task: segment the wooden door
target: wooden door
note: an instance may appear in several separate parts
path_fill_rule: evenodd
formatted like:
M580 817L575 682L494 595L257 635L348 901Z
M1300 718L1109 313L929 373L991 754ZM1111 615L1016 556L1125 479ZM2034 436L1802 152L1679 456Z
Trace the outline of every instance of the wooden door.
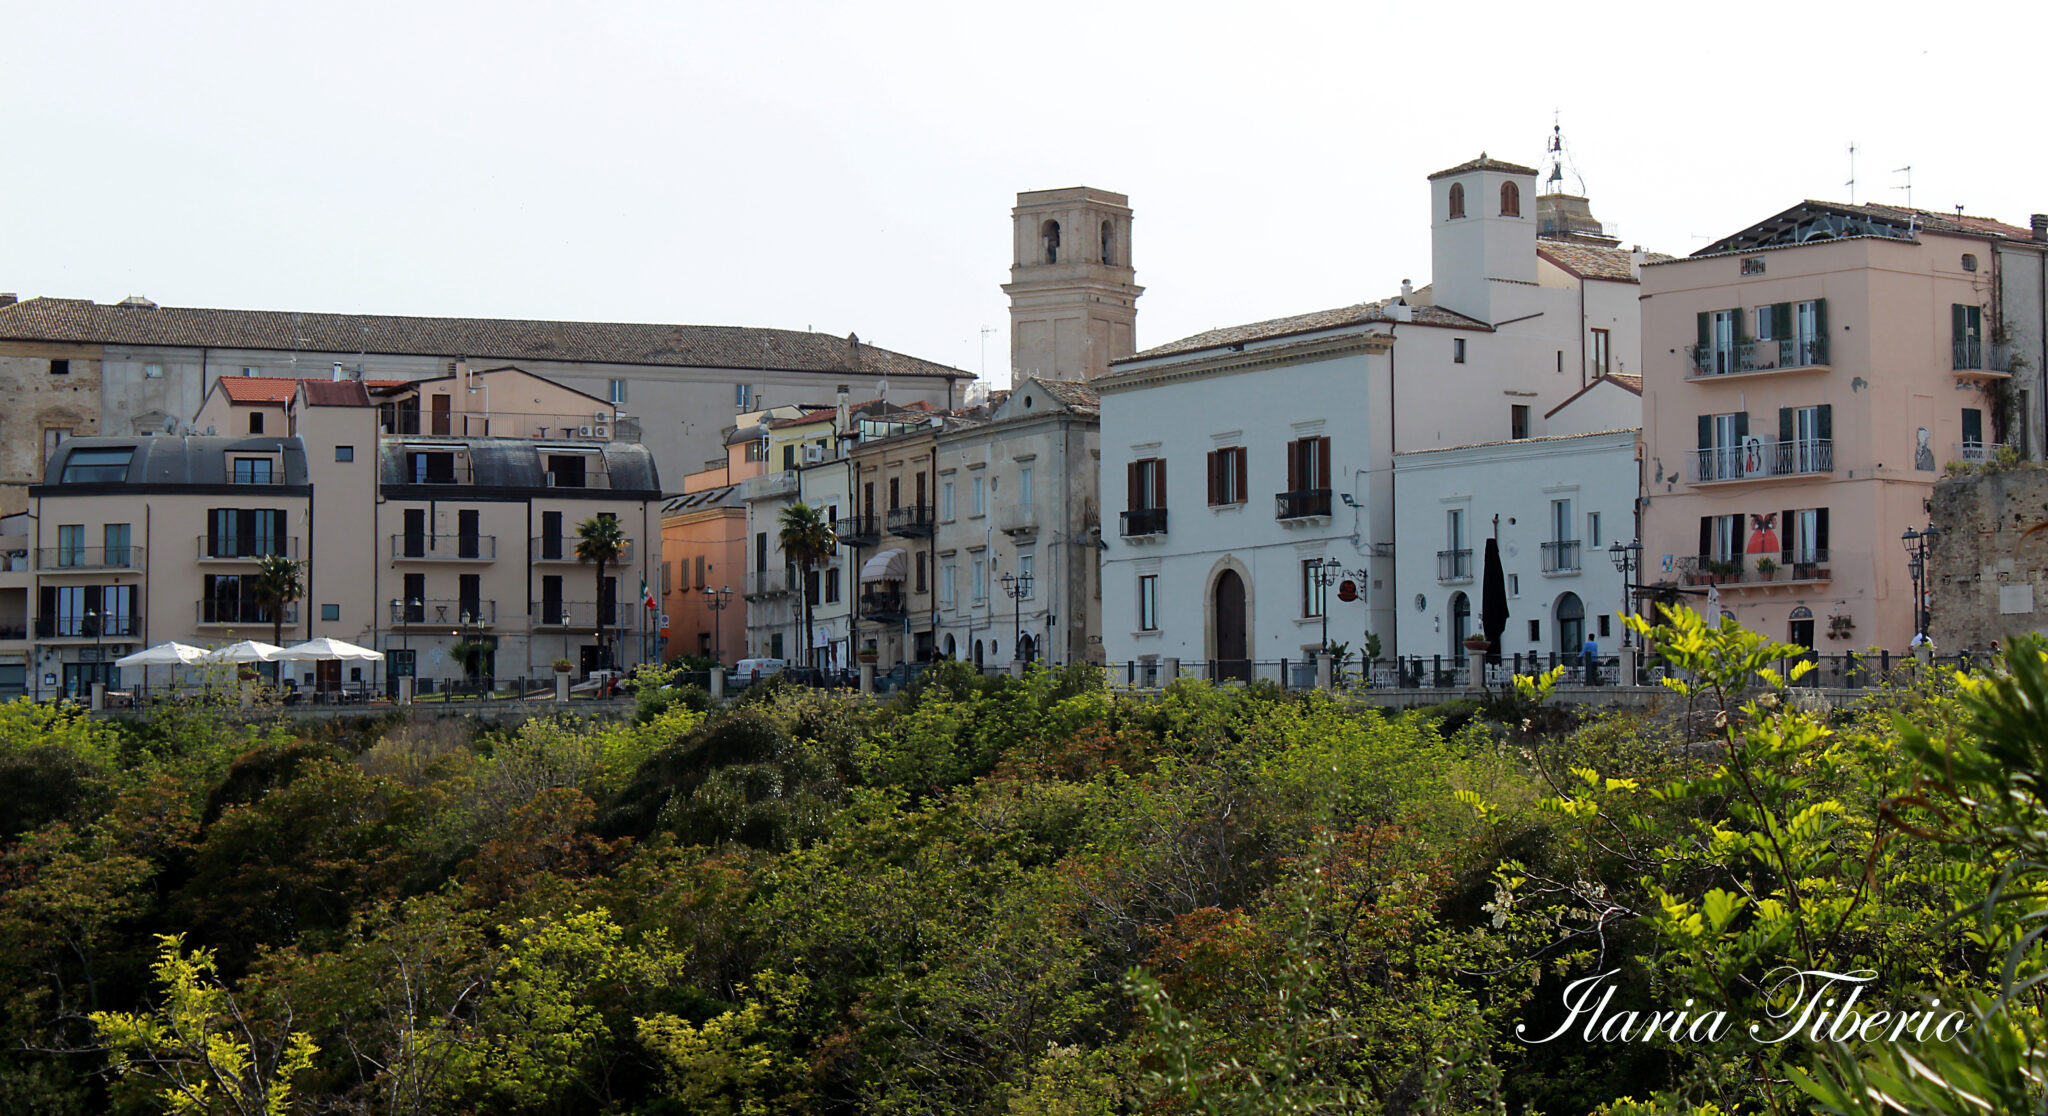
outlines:
M451 431L451 417L452 397L446 394L433 396L431 405L432 419L432 434L438 436L448 436Z
M1250 674L1246 617L1246 593L1241 577L1234 570L1225 570L1219 578L1214 591L1214 618L1216 637L1216 666L1214 675L1218 680L1227 679L1249 680Z

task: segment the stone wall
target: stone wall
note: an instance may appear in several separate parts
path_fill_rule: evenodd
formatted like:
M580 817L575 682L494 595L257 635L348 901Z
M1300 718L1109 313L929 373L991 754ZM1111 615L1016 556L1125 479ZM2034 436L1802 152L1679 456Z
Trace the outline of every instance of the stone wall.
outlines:
M2004 641L2019 633L2048 631L2048 530L2029 536L2027 530L2048 522L2048 467L2036 464L2001 472L1945 479L1936 486L1929 504L1931 522L1942 532L1930 551L1932 610L1931 637L1942 651L1987 645L1993 639Z
M0 342L0 515L28 510L27 486L41 479L47 429L62 429L69 436L99 434L102 351L98 346L45 343ZM65 361L66 373L52 375L52 360Z

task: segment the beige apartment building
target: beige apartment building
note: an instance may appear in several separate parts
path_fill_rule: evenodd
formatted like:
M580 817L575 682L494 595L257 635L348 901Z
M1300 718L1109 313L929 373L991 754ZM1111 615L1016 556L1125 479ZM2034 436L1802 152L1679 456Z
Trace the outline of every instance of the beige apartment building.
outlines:
M389 671L330 663L292 669L327 673L298 683L376 682L411 673L426 688L461 680L466 670L450 650L459 642L486 646L482 671L496 678L547 676L559 657L588 672L608 662L629 667L657 655L658 612L644 608L639 589L656 571L660 485L648 449L597 435L600 401L510 367L399 385L341 381L241 379L210 391L193 424L220 434L73 438L56 448L43 481L28 489L35 515L22 545L28 570L0 569L0 618L19 605L27 620L26 648L0 637L0 665L12 651L24 665L22 684L32 694L77 693L97 679L120 685L110 662L132 650L169 640L208 644L274 637L273 615L253 596L253 577L263 557L281 553L304 561L304 596L282 610L286 641L328 636L384 650ZM575 554L577 524L598 515L616 518L629 545L603 579Z
M1927 500L1950 464L1982 462L2008 444L2023 454L2037 436L2047 221L2037 217L2032 231L1990 220L1879 206L1805 202L1683 259L1643 267L1645 496L1643 522L1645 578L1716 588L1723 611L1768 636L1828 652L1906 647L1915 632L1915 603L1903 533L1929 524Z

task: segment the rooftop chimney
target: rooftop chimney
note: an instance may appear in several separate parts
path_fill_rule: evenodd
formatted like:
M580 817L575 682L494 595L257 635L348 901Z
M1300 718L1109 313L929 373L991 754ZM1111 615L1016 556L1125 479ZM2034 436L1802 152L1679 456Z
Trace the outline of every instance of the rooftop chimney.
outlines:
M18 295L14 292L0 292L0 307L15 305L18 301Z
M331 379L334 382L341 382L346 378L344 374L344 369L341 362L334 362L332 366Z
M1412 295L1413 291L1412 282L1408 279L1404 278L1401 282L1401 297L1404 301Z
M2048 214L2032 214L2031 219L2031 227L2034 241L2048 241ZM4 304L5 300L10 296L0 295L0 304Z
M836 397L835 431L842 434L847 433L849 422L848 405L849 385L841 384L837 386Z

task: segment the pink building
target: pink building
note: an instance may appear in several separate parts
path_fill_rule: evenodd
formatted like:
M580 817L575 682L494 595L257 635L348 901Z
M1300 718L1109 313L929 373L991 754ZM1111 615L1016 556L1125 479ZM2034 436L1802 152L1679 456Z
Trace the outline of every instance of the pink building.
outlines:
M1643 527L1645 581L1717 586L1722 608L1753 630L1828 653L1909 645L1916 626L1909 558L1900 537L1929 523L1924 501L1947 468L1985 461L2004 446L2038 457L2044 307L2042 277L2048 274L2048 219L2036 217L2034 231L1984 219L1873 205L1853 206L1808 201L1680 260L1642 268L1645 477Z

